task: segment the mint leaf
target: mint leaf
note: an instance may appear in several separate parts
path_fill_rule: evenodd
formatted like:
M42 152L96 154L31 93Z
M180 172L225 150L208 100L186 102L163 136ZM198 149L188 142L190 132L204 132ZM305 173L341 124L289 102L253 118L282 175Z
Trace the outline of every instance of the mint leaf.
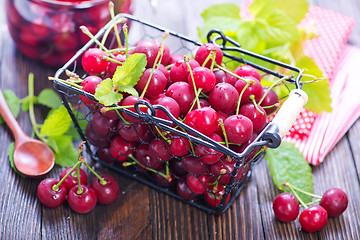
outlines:
M69 129L70 125L72 122L71 118L67 110L64 106L60 106L59 108L54 110L50 112L49 113L45 120L43 125L41 127L40 134L44 135L45 136L60 136L64 134Z
M3 93L5 99L10 109L10 110L16 119L18 117L20 109L20 103L18 98L14 92L10 90L4 90ZM4 123L4 119L0 116L0 124Z
M57 108L61 106L62 104L62 102L60 98L57 93L53 90L48 88L46 88L39 93L38 98L38 103L48 107L51 108Z
M112 79L114 84L115 84L120 87L121 86L130 86L132 87L136 85L144 71L147 63L146 56L147 55L143 54L135 53L130 56L126 60L121 66L118 66L116 70Z
M198 29L199 35L202 40L206 42L206 36L209 31L213 29L218 29L223 31L227 35L226 31L237 31L239 28L239 26L242 22L240 15L240 9L238 5L230 3L226 3L224 4L219 4L211 6L204 11L201 15L204 21L204 26L199 28Z
M123 87L119 87L118 90L118 91L128 93L134 96L137 96L138 98L139 95L137 91L136 92L135 88L128 86L121 86Z
M290 0L292 1L284 0L276 0L276 8L284 12L297 24L303 19L308 11L309 7L309 2L306 0Z
M279 45L291 42L297 41L300 37L298 30L295 23L291 18L287 16L287 14L279 10L275 9L270 13L266 19L268 26L264 29L265 33L261 40L267 41L269 46L275 45Z
M114 91L113 81L109 78L108 78L104 80L97 86L94 97L102 104L103 104L106 106L111 106L118 103L123 97L123 95L119 93Z
M56 143L58 150L55 154L55 163L63 167L69 167L75 165L78 160L78 155L77 150L74 146L72 142L72 137L70 136L63 135L61 136L57 136L53 137L53 138Z
M307 94L309 98L308 102L304 107L308 109L317 113L326 112L332 112L330 93L329 83L327 79L321 79L311 83L303 84L303 89ZM301 69L304 69L304 74L310 74L316 77L320 78L323 76L321 71L315 63L312 58L307 56L303 56L303 57L297 60L296 66ZM311 80L312 78L309 79L305 76L301 79L305 81L307 80Z
M274 149L267 149L265 157L269 164L270 173L272 177L274 184L282 191L289 192L291 190L281 184L284 182L288 182L294 186L308 192L313 193L313 178L310 166L301 153L295 146L294 144L286 142L282 142L278 148ZM306 203L311 202L312 198L309 196L298 192L301 199Z
M14 154L15 146L15 142L11 142L8 148L8 152L10 165L13 169L15 173L16 173L23 177L27 177L19 171L16 167L14 161Z
M270 15L274 8L276 0L254 0L249 7L249 11L251 15L255 18L261 17L262 18L266 18Z

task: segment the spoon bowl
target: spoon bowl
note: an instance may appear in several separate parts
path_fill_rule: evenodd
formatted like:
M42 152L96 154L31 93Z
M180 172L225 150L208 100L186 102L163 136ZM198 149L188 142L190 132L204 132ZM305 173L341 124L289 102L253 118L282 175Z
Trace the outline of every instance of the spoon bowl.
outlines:
M55 163L55 157L53 152L47 145L40 141L29 137L22 129L12 114L1 90L0 91L0 113L5 121L12 132L14 136L15 140L14 159L14 163L17 169L22 173L30 177L39 177L46 174L51 171Z

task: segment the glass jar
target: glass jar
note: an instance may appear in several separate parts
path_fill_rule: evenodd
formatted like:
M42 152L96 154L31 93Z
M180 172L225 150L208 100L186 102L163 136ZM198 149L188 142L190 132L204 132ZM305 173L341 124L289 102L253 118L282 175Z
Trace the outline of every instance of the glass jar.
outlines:
M80 31L79 26L84 25L94 34L110 20L109 4L109 0L84 0L80 1L68 0L6 0L6 8L8 29L12 37L20 51L30 58L37 60L49 66L57 67L62 65L70 59L90 38ZM117 11L129 13L131 0L119 0L115 3Z

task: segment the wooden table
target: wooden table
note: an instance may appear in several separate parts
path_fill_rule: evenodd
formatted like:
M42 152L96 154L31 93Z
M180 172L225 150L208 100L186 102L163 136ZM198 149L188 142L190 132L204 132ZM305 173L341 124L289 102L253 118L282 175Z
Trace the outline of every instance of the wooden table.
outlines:
M0 239L166 239L356 239L360 239L360 183L359 178L360 170L360 121L358 120L328 155L323 164L313 167L314 181L314 192L320 194L330 187L338 187L347 192L349 199L349 207L341 217L330 218L325 229L311 234L301 231L298 221L285 224L275 220L272 208L272 201L279 192L273 184L265 161L261 161L254 169L253 177L230 209L221 216L213 216L136 182L125 178L105 169L100 171L112 173L120 184L121 192L117 201L108 206L98 206L90 213L83 215L72 212L67 204L55 209L44 207L39 201L36 195L36 190L41 179L23 178L13 172L8 161L8 147L13 138L8 128L4 126L0 126L0 185ZM27 58L16 49L6 27L4 12L1 9L0 22L0 89L11 89L20 97L27 96L27 74L33 72L36 80L34 93L38 94L44 88L53 86L46 77L54 74L56 69L45 67ZM360 22L360 5L358 1L333 1L319 0L312 3L351 16ZM27 133L31 133L31 125L27 114L21 113L18 120ZM360 46L360 28L356 26L350 40L351 44ZM48 176L57 178L63 169L56 167ZM36 110L37 119L41 119L45 116L42 111Z

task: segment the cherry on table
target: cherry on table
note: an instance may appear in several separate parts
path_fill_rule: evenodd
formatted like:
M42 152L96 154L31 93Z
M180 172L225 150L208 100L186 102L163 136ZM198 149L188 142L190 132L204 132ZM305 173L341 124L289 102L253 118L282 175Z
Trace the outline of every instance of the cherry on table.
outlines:
M66 187L64 185L60 185L58 189L56 191L52 188L60 182L56 179L52 178L47 178L43 180L42 180L38 186L37 190L37 194L40 201L42 203L46 206L50 208L55 208L61 205L64 201L66 199L67 191Z
M97 177L94 177L91 182L91 187L95 192L97 196L97 202L101 204L109 204L113 202L117 199L119 192L119 186L115 178L110 175L105 174L101 174L100 177L107 182L103 184L101 180Z
M81 187L82 191L78 193L79 187L80 186L76 186L72 187L68 193L68 203L71 209L76 212L82 214L90 212L96 205L97 201L97 197L96 193L91 187L81 184Z
M281 193L275 197L272 208L273 208L274 213L277 218L278 219L283 222L288 222L293 221L298 217L299 213L299 204L297 200L293 194L289 193Z
M338 188L329 188L323 195L321 199L320 204L327 212L330 217L335 217L341 215L346 209L348 205L348 199L346 193L342 190Z
M308 232L315 232L320 230L325 227L326 224L328 219L328 215L327 212L322 206L318 205L313 205L305 210L300 214L299 221L302 228L304 230Z
M73 186L78 185L78 180L77 169L74 169L64 180L61 185L63 186L69 191ZM80 177L80 183L83 184L87 184L88 177L87 176L86 172L82 169L80 167L79 171ZM60 181L72 168L73 167L69 167L62 171L62 172L60 175Z

